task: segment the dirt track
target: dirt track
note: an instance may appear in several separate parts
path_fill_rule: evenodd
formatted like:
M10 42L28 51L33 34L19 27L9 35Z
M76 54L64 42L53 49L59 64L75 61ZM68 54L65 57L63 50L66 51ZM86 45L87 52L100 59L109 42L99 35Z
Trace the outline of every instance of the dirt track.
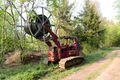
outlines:
M102 58L98 61L85 68L73 73L70 75L60 80L84 80L86 76L87 77L90 73L91 74L96 70L100 68L102 66L107 62L110 57L111 59L111 56L117 52L118 54L113 61L108 67L109 68L105 68L107 69L103 71L95 80L120 80L120 50L114 50L112 51L104 57Z
M95 80L120 80L120 51L119 51L117 56L109 66L102 74L98 76Z

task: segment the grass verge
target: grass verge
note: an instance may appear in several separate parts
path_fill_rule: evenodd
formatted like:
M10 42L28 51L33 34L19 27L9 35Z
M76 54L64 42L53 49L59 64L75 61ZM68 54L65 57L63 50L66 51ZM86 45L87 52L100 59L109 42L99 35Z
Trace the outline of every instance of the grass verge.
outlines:
M116 56L117 54L116 52L113 56L112 54L112 57L102 66L96 70L92 73L88 75L85 79L86 80L95 80L93 79L97 78L97 76L99 76L101 72L105 70L112 62Z
M69 75L74 72L84 68L88 66L96 61L97 61L102 57L106 55L111 51L113 51L111 49L109 50L99 50L94 53L90 55L87 55L85 58L85 62L82 66L80 65L76 66L78 67L73 67L67 70L65 70L62 72L56 71L55 75L53 71L50 75L46 75L43 79L46 80L50 79L48 80L56 80L64 77ZM52 75L52 76L51 77L51 75ZM48 77L48 78L47 79L47 77Z
M40 59L42 60L38 63L31 63L27 65L22 65L14 67L11 67L7 66L9 67L0 68L0 80L2 79L9 80L39 80L37 79L42 80L40 79L45 80L43 79L48 80L56 80L64 77L69 75L73 72L77 71L84 68L88 66L96 61L97 61L102 57L106 55L111 51L113 50L111 48L110 50L108 49L109 50L103 49L99 50L98 50L90 55L85 56L85 63L81 66L82 65L78 65L68 69L69 70L64 69L60 69L58 66L58 64L56 64L52 65L52 64L49 66L47 66L42 63L43 61L43 59Z

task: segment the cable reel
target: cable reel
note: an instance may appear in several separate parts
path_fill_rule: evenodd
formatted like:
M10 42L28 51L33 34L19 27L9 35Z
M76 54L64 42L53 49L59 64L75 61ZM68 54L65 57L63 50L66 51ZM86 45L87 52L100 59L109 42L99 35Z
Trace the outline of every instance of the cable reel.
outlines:
M21 15L19 12L19 15L16 21L17 21L16 27L23 27L25 32L22 36L23 38L26 34L26 33L36 38L37 39L44 39L45 42L45 38L49 37L50 35L46 29L42 26L43 23L47 23L46 24L49 29L51 29L53 28L51 27L56 25L51 25L53 18L51 13L50 15L50 13L45 7L37 6L33 8L30 10L31 11L21 13ZM20 24L21 23L23 24Z

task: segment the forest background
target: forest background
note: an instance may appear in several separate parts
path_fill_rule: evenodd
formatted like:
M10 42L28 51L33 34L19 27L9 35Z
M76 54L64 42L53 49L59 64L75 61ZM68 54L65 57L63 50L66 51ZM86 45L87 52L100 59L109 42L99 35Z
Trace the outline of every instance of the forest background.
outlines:
M36 5L43 5L47 7L47 8L51 13L54 18L55 26L55 32L59 37L64 36L75 36L77 37L79 42L83 48L83 52L86 54L90 54L94 51L100 48L107 47L119 46L120 42L120 34L119 15L120 14L119 11L120 7L119 6L118 0L115 1L113 5L114 7L117 11L116 19L118 19L118 23L114 24L113 20L108 21L106 17L103 17L100 9L100 5L98 1L96 0L86 0L84 1L84 5L81 5L79 11L77 12L78 14L73 16L73 12L76 6L75 7L75 2L71 3L70 4L69 0L38 0L40 1L34 0L25 0L27 1L21 0L1 0L0 3L0 33L1 31L0 38L0 59L2 60L4 55L11 51L15 51L18 50L22 51L22 55L25 52L37 50L40 51L44 51L48 50L48 48L46 44L37 40L33 37L29 36L25 36L22 40L20 34L24 34L24 32L23 28L22 28L18 30L15 25L16 25L16 19L19 14L20 13L21 13L30 9ZM81 9L82 6L82 11ZM32 37L32 41L31 39Z

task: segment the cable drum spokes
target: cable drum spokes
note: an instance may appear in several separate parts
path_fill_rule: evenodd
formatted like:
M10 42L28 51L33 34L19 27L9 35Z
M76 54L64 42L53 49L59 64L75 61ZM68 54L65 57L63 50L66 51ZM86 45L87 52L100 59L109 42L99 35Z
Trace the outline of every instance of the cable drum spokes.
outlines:
M24 25L27 21L27 20L23 15L26 13L24 12L20 13L19 14L19 15L16 20L15 26L17 30L17 34L22 38L26 35L26 32L23 33ZM22 31L20 33L20 27Z
M51 24L52 23L50 19L51 15L52 16L49 11L45 8L40 6L35 6L37 7L34 7L29 11L30 12L25 14L30 14L28 15L30 16L26 15L27 17L27 21L21 14L20 16L23 20L24 21L24 25L20 26L19 25L16 27L24 27L24 31L26 32L23 36L27 35L26 34L26 33L30 35L35 37L37 39L44 39L45 42L45 38L50 37L50 35L46 29L41 25L44 23L46 23L46 26L50 29L52 29L51 25L52 26L56 26Z
M45 19L46 21L47 18L44 14L44 8L42 7L41 6L42 10L42 15L39 15L33 10L32 10L37 17L38 15L37 20L37 23L41 23L41 27L37 29L39 30L36 32L34 37L35 37L39 34L38 33L42 34L42 35L44 38L45 41L45 34L49 33L48 32L47 29L46 31L42 25ZM45 23L50 24L49 20L48 22ZM50 26L47 27L50 29ZM42 17L42 18L41 19L41 17ZM40 33L41 32L43 33Z

